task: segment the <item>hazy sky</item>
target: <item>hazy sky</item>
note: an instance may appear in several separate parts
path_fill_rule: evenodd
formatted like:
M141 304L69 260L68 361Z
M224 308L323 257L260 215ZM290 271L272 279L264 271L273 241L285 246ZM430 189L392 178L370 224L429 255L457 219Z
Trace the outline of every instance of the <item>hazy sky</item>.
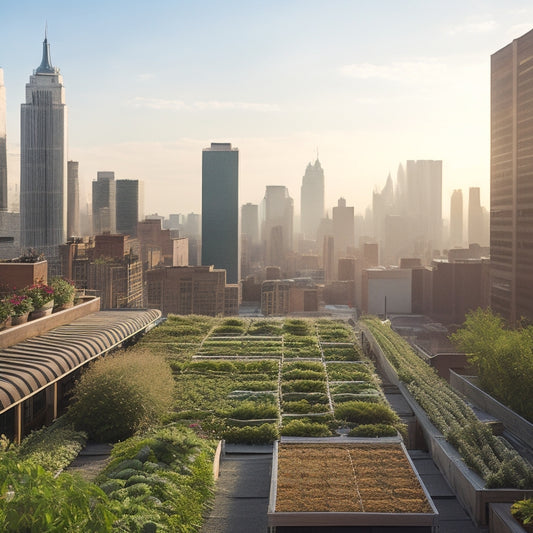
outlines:
M382 187L390 170L394 178L399 163L408 159L443 159L443 214L448 215L449 196L454 188L482 187L482 203L488 205L489 173L489 136L490 55L533 27L532 1L461 1L279 0L261 1L127 0L0 0L0 65L4 70L7 99L7 122L10 180L19 180L20 106L30 74L39 65L46 21L53 64L60 68L64 80L69 119L69 159L78 160L86 191L97 170L114 170L116 177L145 180L145 213L199 212L201 207L201 150L212 142L230 142L240 150L241 203L261 201L266 184L286 184L299 212L300 185L307 163L315 160L317 151L326 176L326 206L334 206L341 195L361 213L369 205L374 184Z

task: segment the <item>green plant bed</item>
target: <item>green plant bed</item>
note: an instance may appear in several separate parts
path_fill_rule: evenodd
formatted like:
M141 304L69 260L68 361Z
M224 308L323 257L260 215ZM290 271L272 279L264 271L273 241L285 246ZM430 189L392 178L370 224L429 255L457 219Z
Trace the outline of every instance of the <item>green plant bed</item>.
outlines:
M327 424L311 420L307 418L301 419L294 419L284 422L281 432L281 436L311 437L328 437L332 434Z
M329 381L367 381L372 379L373 369L368 365L364 363L327 363L326 365Z
M384 398L378 393L368 393L360 392L362 393L355 394L347 393L332 395L332 400L336 405L348 402L355 401L360 401L368 403L382 403Z
M329 406L324 403L311 403L306 399L302 399L297 401L284 401L282 405L282 409L284 413L293 413L297 414L316 413L326 412L329 410Z
M283 372L287 372L293 370L311 370L317 372L324 373L324 367L321 362L307 361L299 361L297 362L293 362L285 363L282 368Z
M314 331L312 330L313 324L311 321L306 320L294 319L287 319L284 321L283 328L284 332L292 335L303 336L307 336L309 335Z
M361 360L363 357L361 352L353 347L323 347L324 359L327 361L354 361Z
M287 382L282 382L282 392L326 392L326 386L325 382L321 381L307 380L295 380Z
M304 399L311 403L315 403L328 404L329 402L327 394L319 392L310 392L306 393L302 392L287 392L283 394L283 401L299 401Z
M246 427L250 426L253 427L257 427L266 424L277 424L278 420L277 416L272 418L245 419L239 419L225 418L224 423L226 428L239 427Z
M394 426L386 424L361 424L350 430L348 434L349 437L390 437L398 435L398 431Z
M244 327L228 325L223 325L218 327L217 327L212 331L212 335L241 335L245 332L245 328Z
M330 394L357 394L363 392L367 393L371 393L378 392L374 384L368 381L362 382L351 382L335 384L330 383Z
M239 427L228 427L223 431L222 436L227 443L240 444L270 444L279 438L279 432L276 424L266 423L256 427L251 426Z
M254 321L251 323L247 333L250 335L263 335L278 336L282 334L283 330L281 322L275 321L260 320L258 321Z
M242 389L248 391L277 391L277 381L257 380L241 380L242 385Z
M304 380L314 380L323 381L326 379L326 375L324 371L306 370L296 369L285 371L282 372L282 380L286 381L306 379Z
M259 419L275 419L278 415L278 406L271 403L266 403L262 395L260 401L252 401L248 400L239 402L238 406L226 413L226 417L229 418L242 420Z
M376 403L372 403L361 401L350 401L336 405L335 410L335 419L361 424L393 424L398 423L399 419L395 412L387 405Z

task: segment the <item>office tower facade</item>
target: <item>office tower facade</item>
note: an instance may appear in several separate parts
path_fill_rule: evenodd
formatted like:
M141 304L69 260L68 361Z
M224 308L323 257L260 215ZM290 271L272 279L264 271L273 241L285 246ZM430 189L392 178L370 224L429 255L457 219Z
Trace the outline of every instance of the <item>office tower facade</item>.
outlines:
M135 238L137 234L137 225L142 215L142 185L138 180L120 179L116 181L116 232L127 235Z
M92 185L92 202L93 224L93 231L96 235L108 232L112 234L116 233L116 185L114 172L106 171L99 171L97 174L97 180L93 180Z
M265 255L267 265L284 266L287 254L293 250L293 226L294 208L293 199L289 196L288 189L284 186L267 186L263 203L263 210L264 218L262 226L262 238L265 245Z
M248 236L248 242L253 245L259 243L259 209L257 204L248 203L241 206L241 233Z
M240 242L239 211L238 148L232 148L231 143L211 143L210 147L203 150L202 155L202 265L206 266L213 265L217 269L226 269L227 283L233 284L240 282Z
M451 195L450 208L450 236L449 247L451 248L463 246L463 198L461 189L455 189Z
M468 219L468 244L476 244L483 245L484 237L483 210L480 203L480 187L470 187L469 192Z
M346 200L343 198L339 198L337 207L333 207L332 213L333 225L333 233L335 241L335 249L338 257L342 257L347 253L347 249L355 247L355 238L354 231L355 227L354 222L354 206L346 206Z
M67 225L67 113L63 80L58 69L52 66L48 41L46 37L43 43L43 55L41 63L31 76L26 88L26 103L21 105L21 167L20 190L21 244L22 248L34 248L49 258L49 268L55 258L59 258L58 246L66 241Z
M4 69L0 68L0 211L7 211L8 207L7 169L7 156L6 133L6 101L3 70Z
M76 161L68 161L67 167L68 169L67 196L67 237L69 238L81 235L80 230L79 190L79 163Z
M513 324L523 317L530 323L533 319L533 215L533 159L531 155L531 139L533 135L533 72L530 66L533 53L533 30L491 55L491 137L490 202L491 308Z
M317 230L321 220L324 216L325 209L324 194L325 185L324 182L324 172L317 157L314 164L309 163L302 179L301 192L301 231L306 239L316 241L317 237Z

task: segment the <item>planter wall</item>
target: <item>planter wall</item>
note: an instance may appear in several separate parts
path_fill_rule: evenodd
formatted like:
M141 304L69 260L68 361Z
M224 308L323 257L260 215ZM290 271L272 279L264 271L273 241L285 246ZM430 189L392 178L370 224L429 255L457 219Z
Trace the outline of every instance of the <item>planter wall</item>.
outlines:
M489 504L489 533L526 533L526 530L515 520L511 514L509 504Z
M0 280L2 280L2 284L7 286L11 290L14 286L18 289L29 286L38 281L43 281L43 283L47 283L48 266L47 260L34 263L0 263Z
M472 376L463 376L450 370L450 384L455 390L468 398L473 404L502 422L506 429L517 436L525 442L533 443L533 424L528 421L495 399L487 393L475 385L471 380Z
M479 475L465 465L458 452L446 441L444 437L430 421L425 412L418 404L400 381L396 372L368 329L362 323L360 326L375 356L380 368L390 381L396 385L413 411L422 430L433 460L460 501L474 521L480 525L488 525L488 508L490 503L510 503L528 497L533 497L533 490L505 489L486 489L484 481Z

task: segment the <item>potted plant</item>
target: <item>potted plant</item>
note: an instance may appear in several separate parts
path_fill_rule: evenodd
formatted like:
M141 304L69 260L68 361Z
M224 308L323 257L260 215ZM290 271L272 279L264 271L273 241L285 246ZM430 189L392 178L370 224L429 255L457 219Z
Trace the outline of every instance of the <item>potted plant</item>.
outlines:
M533 499L529 498L515 502L511 507L511 513L516 520L519 521L526 530L527 531L533 531Z
M26 288L24 292L32 301L34 309L30 315L30 319L40 318L51 314L54 303L54 292L53 288L42 282L38 282Z
M73 306L76 289L73 283L67 279L57 276L50 281L50 285L54 291L53 295L54 301L54 310L62 310Z
M0 330L4 329L11 325L12 307L9 301L6 297L5 299L0 300Z
M17 325L27 322L29 314L34 308L32 300L28 295L21 293L19 294L15 294L10 297L9 300L13 310L12 317L12 325Z

